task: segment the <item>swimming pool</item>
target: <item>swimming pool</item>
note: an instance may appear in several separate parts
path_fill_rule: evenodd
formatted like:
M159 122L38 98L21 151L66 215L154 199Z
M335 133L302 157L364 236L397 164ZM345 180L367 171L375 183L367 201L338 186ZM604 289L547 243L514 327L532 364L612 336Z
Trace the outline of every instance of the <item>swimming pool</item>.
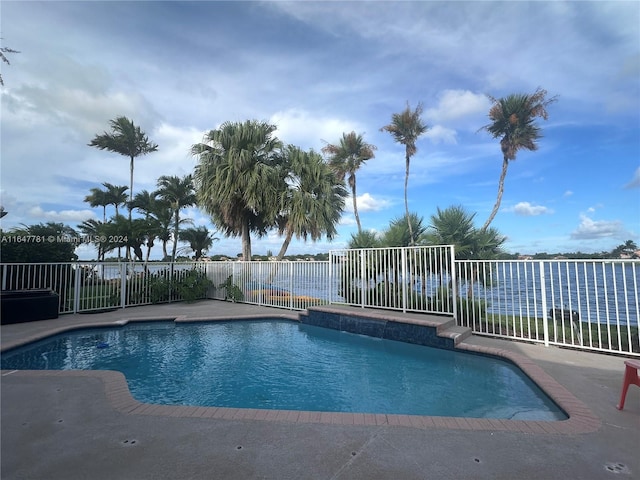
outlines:
M132 394L138 401L157 404L230 407L265 409L372 413L534 420L558 420L567 418L566 414L517 368L508 362L484 356L427 347L380 339L281 320L245 321L191 323L157 322L131 323L123 327L86 329L54 336L2 354L2 369L58 369L117 370L124 374Z

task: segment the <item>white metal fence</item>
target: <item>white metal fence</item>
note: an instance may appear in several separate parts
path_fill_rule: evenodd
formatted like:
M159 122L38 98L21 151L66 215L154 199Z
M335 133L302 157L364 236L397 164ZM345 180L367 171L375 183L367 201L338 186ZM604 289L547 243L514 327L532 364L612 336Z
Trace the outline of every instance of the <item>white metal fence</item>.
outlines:
M406 247L335 250L330 251L330 264L334 267L333 276L337 281L337 292L344 302L353 305L406 311L440 313L456 316L456 276L452 275L454 262L453 246L437 246L435 247Z
M212 298L231 300L266 306L282 307L297 310L302 310L312 305L326 304L339 299L331 294L331 287L329 262L281 261L277 262L206 262L208 276L213 282L213 288L210 294Z
M355 306L450 315L479 334L599 351L640 356L640 340L638 336L640 265L639 260L455 261L452 246L332 250L328 262L213 262L128 264L87 262L35 264L1 264L1 290L48 288L60 294L60 313L73 313L198 298L212 298L300 310L318 304L345 303Z
M640 354L640 341L638 337L640 264L637 260L560 260L538 261L469 261L456 261L458 282L460 286L458 322L473 329L475 333L567 346L591 350Z
M151 263L146 265L139 263L109 263L75 262L71 263L0 264L1 290L51 289L59 295L59 314L93 311L199 298L206 298L208 292L206 288L197 288L207 277L204 263Z

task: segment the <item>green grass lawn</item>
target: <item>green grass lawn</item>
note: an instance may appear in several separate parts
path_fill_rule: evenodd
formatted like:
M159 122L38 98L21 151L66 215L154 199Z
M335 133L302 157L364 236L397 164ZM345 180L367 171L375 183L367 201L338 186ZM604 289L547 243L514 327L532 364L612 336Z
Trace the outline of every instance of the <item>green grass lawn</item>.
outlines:
M80 310L98 309L111 308L120 306L120 295L119 290L110 284L104 284L102 285L88 286L80 288ZM74 289L70 289L66 303L66 310L73 310L73 301L75 293Z
M575 330L569 321L555 323L551 318L548 322L549 330L549 338L551 342L557 341L571 345L618 350L620 346L623 351L629 349L629 338L631 336L632 352L640 352L638 327L634 326L629 327L612 325L582 322L576 322ZM475 331L486 333L512 336L518 338L544 340L544 323L542 318L494 314L489 313L481 316L481 318L472 320L473 326L465 321L465 325L472 326Z

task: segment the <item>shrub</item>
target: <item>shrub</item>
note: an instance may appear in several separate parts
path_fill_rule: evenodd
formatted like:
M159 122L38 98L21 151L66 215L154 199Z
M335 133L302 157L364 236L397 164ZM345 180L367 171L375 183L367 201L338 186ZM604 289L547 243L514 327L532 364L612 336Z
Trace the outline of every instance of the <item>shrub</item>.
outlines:
M232 277L230 274L225 281L218 286L218 288L225 288L225 300L228 299L234 302L241 301L244 299L244 295L241 289L237 285L232 282Z
M208 290L213 284L206 276L206 274L194 268L194 269L187 271L176 283L176 289L179 296L184 300L188 302L194 301L200 299L205 298Z

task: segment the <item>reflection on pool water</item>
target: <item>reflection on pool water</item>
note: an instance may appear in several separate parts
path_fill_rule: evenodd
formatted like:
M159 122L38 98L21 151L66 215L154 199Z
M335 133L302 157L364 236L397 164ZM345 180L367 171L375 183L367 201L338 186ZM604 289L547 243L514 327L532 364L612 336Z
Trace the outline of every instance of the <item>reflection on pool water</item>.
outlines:
M364 336L287 321L263 320L186 323L162 322L131 323L123 327L85 329L54 336L2 354L2 369L50 369L117 370L125 375L132 394L138 401L157 404L318 411L399 414L530 420L559 420L567 418L566 414L515 366L505 361L485 356L414 345Z

